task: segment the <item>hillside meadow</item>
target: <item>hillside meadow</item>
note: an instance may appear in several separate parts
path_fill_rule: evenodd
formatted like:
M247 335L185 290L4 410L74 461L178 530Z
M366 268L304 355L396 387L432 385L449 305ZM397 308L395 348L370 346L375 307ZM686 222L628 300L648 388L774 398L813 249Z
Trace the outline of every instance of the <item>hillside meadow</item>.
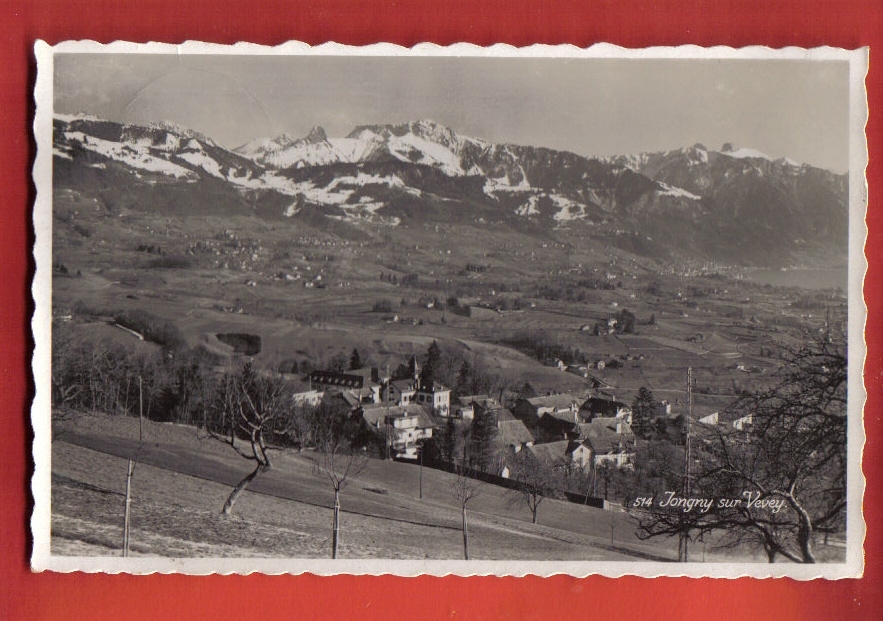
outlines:
M257 480L238 502L234 516L221 516L220 508L232 485L250 466L227 447L201 435L194 427L147 422L132 484L131 547L133 554L153 556L323 558L330 556L332 490L324 478L315 474L312 451L282 453L275 459L275 468ZM419 498L419 465L370 459L367 469L349 484L342 495L341 558L454 559L462 557L459 507L451 495L454 474L423 468L423 499ZM138 451L138 419L83 414L57 427L52 456L52 554L118 556L121 548L127 458ZM468 506L471 557L476 559L561 560L611 561L618 560L675 560L677 543L663 541L641 542L634 535L634 527L627 515L550 499L540 507L538 525L530 524L530 513L523 503L513 503L510 491L490 484L481 484L478 495Z

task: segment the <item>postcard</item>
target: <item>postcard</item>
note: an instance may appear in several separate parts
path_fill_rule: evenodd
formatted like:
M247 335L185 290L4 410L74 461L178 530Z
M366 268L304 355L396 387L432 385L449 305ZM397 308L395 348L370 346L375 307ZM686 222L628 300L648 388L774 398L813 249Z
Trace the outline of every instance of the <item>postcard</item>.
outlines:
M341 574L855 577L863 572L864 279L867 49L671 48L414 46L145 44L78 42L36 45L34 354L32 567L36 571Z

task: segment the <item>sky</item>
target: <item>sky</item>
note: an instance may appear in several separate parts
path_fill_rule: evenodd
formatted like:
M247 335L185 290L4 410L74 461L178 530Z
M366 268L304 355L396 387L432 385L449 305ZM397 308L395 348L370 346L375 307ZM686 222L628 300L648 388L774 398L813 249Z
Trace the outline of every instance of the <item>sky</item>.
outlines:
M626 154L675 149L699 143L716 150L726 143L758 150L774 158L784 157L840 172L848 170L849 122L849 69L847 61L791 60L749 60L426 57L282 56L138 54L56 54L55 59L54 112L69 114L84 112L110 120L139 124L166 119L206 134L231 149L253 139L286 133L304 137L315 124L324 127L329 137L344 137L357 125L432 119L466 135L493 141L564 149L586 156Z

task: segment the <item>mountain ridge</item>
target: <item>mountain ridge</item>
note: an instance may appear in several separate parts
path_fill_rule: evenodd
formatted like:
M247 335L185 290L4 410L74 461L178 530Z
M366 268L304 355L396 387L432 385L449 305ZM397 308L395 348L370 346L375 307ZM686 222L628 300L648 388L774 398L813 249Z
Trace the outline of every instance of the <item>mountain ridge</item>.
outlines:
M355 225L397 225L421 219L448 218L455 212L466 221L492 216L500 222L528 219L547 229L582 226L592 235L624 231L654 239L672 258L689 256L740 264L786 265L807 257L833 257L846 255L847 177L782 158L775 160L748 148L712 151L699 144L663 152L593 158L544 147L495 143L459 134L451 128L430 120L356 126L345 138L332 138L318 125L302 138L288 134L255 140L228 150L208 137L171 123L153 123L145 127L94 118L58 115L55 120L54 153L60 167L103 169L110 165L129 172L147 190L160 184L183 184L185 195L200 191L211 178L214 192L230 192L230 203L280 205L279 216L296 217L306 208ZM76 184L74 173L66 181Z

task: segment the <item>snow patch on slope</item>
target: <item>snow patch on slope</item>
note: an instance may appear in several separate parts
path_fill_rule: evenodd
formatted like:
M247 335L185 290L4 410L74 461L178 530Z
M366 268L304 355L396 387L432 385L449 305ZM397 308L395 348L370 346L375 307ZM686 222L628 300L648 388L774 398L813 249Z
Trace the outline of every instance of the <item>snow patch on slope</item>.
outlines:
M169 152L179 150L181 141L178 136L163 129L163 135L161 141L157 142L151 135L142 135L138 137L127 137L124 133L122 142L142 150L151 149ZM190 142L196 142L194 138ZM129 128L127 126L124 130Z
M213 176L226 180L227 178L221 171L219 164L213 159L201 151L187 151L178 154L177 157L197 167L201 168Z
M537 215L540 213L538 208L539 196L536 194L529 196L527 202L515 209L515 213L520 216L526 216Z
M337 215L331 214L327 215L328 218L354 224L366 223L381 224L391 226L398 226L401 222L401 218L394 216L388 217L379 215L375 213L376 209L382 207L382 204L372 204L365 208L358 208L347 210L344 215Z
M558 210L553 216L554 221L561 223L579 219L584 219L586 216L585 205L578 203L558 194L550 194L549 197Z
M394 187L403 188L405 185L401 178L396 175L389 175L383 176L359 172L355 177L351 176L344 176L336 177L328 186L329 189L342 184L347 185L353 185L361 187L374 184L379 185L386 185L390 187Z
M465 173L460 165L458 156L452 150L409 133L402 136L389 136L388 145L389 152L404 162L418 163L437 167L450 176L461 176Z
M178 178L192 177L193 173L185 168L149 154L135 149L126 144L113 142L87 135L82 132L65 132L64 136L66 140L80 143L83 148L128 165L149 172L158 173Z
M340 158L340 162L355 163L367 158L377 145L377 141L368 141L359 139L347 138L330 138L328 141Z
M515 214L520 216L527 217L536 216L541 214L540 207L540 200L544 198L548 199L557 210L551 217L560 224L575 220L583 219L587 218L586 207L584 204L574 201L566 197L556 193L533 193L527 198L526 202L515 209Z
M492 196L497 192L528 192L534 190L523 176L519 183L513 184L507 174L502 177L496 178L488 177L483 187L484 194Z
M662 182L657 182L663 188L657 192L661 196L671 196L681 198L685 198L696 201L701 200L701 197L682 188L674 186L671 186Z

